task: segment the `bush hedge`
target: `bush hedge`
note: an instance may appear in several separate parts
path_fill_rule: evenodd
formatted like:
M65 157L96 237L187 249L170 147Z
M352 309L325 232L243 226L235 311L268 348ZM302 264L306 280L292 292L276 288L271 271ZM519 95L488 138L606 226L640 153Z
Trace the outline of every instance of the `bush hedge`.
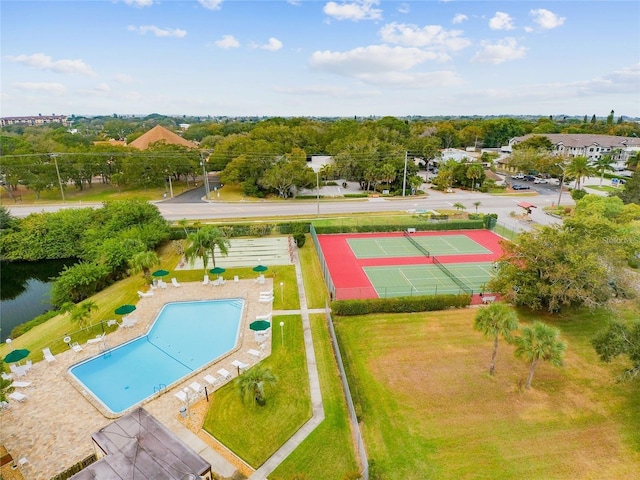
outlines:
M462 308L471 305L471 296L464 294L452 295L437 295L406 297L383 298L360 300L345 300L333 301L331 307L334 314L343 316L362 315L373 313L405 313L427 311L443 310L449 308Z
M338 225L316 226L315 229L318 234L349 233L389 232L396 232L402 228L395 224L378 224L374 225ZM446 221L422 223L417 223L413 226L419 231L465 230L468 229L484 229L485 227L483 220L460 220L458 221Z

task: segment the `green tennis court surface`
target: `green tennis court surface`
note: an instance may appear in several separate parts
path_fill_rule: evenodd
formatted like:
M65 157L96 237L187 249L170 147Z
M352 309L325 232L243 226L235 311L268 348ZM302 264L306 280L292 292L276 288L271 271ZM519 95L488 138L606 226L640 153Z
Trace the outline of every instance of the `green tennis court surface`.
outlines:
M435 265L430 264L424 265L389 266L379 267L364 267L363 269L380 298L389 297L467 293L453 280ZM445 264L446 268L474 293L481 293L493 274L493 263L488 262L480 263L461 263Z
M357 258L373 258L398 257L423 256L423 253L404 237L382 237L378 238L355 238L347 239L347 243ZM468 237L463 235L420 236L412 235L412 239L418 243L432 255L480 254L487 254L492 252Z

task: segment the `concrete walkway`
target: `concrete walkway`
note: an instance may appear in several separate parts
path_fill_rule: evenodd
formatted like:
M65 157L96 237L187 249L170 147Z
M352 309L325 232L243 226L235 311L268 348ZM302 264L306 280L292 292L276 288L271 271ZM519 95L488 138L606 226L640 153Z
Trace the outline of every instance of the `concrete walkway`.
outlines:
M302 315L303 331L305 348L312 406L312 418L304 425L278 450L258 469L248 478L252 480L263 480L302 443L325 418L324 410L312 336L309 314L301 269L297 250L294 250L295 268L301 307L299 311L273 311L274 316L280 314L298 314ZM324 309L312 310L311 313L324 313Z

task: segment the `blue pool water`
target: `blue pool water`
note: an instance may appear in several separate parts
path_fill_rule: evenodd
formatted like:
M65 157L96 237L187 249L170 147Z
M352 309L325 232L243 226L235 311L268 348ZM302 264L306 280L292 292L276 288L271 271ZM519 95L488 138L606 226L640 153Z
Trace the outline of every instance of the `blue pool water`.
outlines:
M164 387L168 387L192 372L210 363L235 347L238 340L244 300L240 299L169 303L164 306L147 334L89 359L69 369L70 373L101 403L113 413L118 414L146 399Z

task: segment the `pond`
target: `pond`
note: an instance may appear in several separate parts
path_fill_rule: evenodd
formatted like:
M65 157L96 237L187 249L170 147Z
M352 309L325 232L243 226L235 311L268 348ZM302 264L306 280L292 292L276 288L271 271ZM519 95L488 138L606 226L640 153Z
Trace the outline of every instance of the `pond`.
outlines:
M48 260L35 262L0 262L0 310L1 320L0 341L3 342L10 337L13 328L29 321L52 308L50 297L52 283L51 279L55 277L61 272L65 265L72 265L75 260Z

